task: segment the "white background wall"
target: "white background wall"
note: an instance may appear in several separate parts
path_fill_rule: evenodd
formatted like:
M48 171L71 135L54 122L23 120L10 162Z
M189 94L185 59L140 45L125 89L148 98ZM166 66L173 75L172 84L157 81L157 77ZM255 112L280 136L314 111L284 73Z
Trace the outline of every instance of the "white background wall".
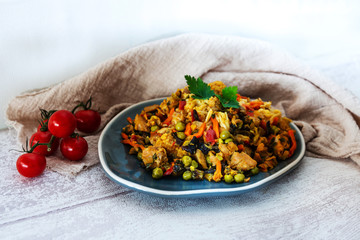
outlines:
M5 108L10 99L24 91L48 86L62 81L80 73L97 64L134 46L157 39L187 32L197 32L243 36L265 40L287 50L297 57L307 60L330 54L347 57L355 53L360 53L360 1L279 1L246 1L224 0L220 1L190 0L177 1L153 0L149 1L141 0L120 1L108 0L0 0L0 83L0 128L5 126Z

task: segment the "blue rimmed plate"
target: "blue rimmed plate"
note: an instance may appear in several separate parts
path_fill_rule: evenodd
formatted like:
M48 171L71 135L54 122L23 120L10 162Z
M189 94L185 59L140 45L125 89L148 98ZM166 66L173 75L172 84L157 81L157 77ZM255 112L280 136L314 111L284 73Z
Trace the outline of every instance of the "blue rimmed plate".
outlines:
M218 183L205 181L185 181L181 178L174 178L170 177L157 180L153 179L150 173L140 166L140 162L137 160L136 156L128 154L129 146L121 143L121 130L128 124L127 117L134 119L135 115L141 112L144 107L161 103L163 98L159 99L155 99L138 103L124 110L117 115L107 124L100 137L98 146L100 161L103 168L108 177L115 182L132 189L143 192L158 195L170 197L194 197L215 196L237 194L252 190L266 185L274 181L287 173L298 165L302 159L305 153L305 144L304 139L299 129L291 122L291 126L296 132L295 136L298 146L292 157L284 161L280 161L276 167L266 173L262 172L252 177L250 181L246 183L235 184Z

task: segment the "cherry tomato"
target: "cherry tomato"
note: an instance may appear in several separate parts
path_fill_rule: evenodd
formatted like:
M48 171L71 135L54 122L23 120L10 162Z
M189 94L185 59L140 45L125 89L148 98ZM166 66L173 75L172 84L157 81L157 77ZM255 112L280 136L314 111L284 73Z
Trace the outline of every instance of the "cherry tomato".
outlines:
M22 155L17 159L16 165L18 172L22 175L29 178L38 176L42 174L45 169L46 165L46 161L45 156L34 153L26 153Z
M60 150L64 157L68 158L67 159L75 161L80 160L85 156L88 150L88 146L87 142L84 138L80 136L72 137L68 136L70 137L63 138L61 141L60 146Z
M51 131L38 131L31 136L30 141L30 148L38 142L41 143L49 143L51 139L52 135L50 132ZM51 151L47 151L48 147L45 145L40 145L35 148L32 152L35 153L46 156L48 156L54 153L57 149L59 145L59 140L57 137L53 142L51 146Z
M62 138L70 136L74 131L76 127L76 119L75 117L70 111L66 110L59 110L52 114L48 122L48 128L51 133L55 136L59 138Z
M91 133L96 131L99 127L101 122L101 118L100 114L96 111L92 110L80 110L75 113L76 121L77 119L77 129L80 131L87 133Z

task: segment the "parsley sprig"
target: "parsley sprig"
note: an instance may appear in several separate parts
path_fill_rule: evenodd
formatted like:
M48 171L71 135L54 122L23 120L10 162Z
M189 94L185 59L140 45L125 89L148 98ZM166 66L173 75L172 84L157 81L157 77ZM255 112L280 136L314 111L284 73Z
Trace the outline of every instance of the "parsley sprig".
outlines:
M215 92L211 89L209 85L203 82L201 78L194 79L196 78L188 75L185 75L185 78L189 87L190 92L195 95L191 96L195 99L198 99L205 100L215 95Z
M191 96L195 99L199 99L204 100L211 98L213 96L217 96L220 101L224 108L225 107L240 108L239 104L237 100L237 95L236 95L238 90L237 86L226 87L222 90L222 94L220 95L215 93L208 84L204 83L202 79L200 78L196 78L185 74L185 78L189 87L190 92L195 95Z

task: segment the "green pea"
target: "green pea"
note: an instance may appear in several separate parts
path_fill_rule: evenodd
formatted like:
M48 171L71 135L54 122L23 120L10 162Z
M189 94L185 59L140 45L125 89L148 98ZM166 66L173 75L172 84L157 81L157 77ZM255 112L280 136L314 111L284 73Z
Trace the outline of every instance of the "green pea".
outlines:
M225 140L225 142L226 144L230 142L233 142L233 139L231 138L229 138Z
M142 160L142 152L138 152L137 156L138 160Z
M226 174L224 177L225 182L228 183L232 183L234 180L233 176L229 174Z
M186 181L191 179L192 177L192 173L189 171L185 171L183 174L183 179L186 180Z
M258 167L256 167L252 169L251 170L252 175L255 175L259 173L259 171Z
M160 128L156 125L152 126L151 127L151 132L154 132L158 130Z
M196 169L198 167L198 163L194 160L192 160L191 165L192 166Z
M234 177L236 183L240 183L244 181L245 177L245 175L241 173L238 174L237 173Z
M183 156L182 159L182 161L185 167L189 167L192 163L192 160L190 156Z
M183 140L187 137L186 136L184 132L178 132L176 133L178 138L182 140Z
M185 125L183 122L178 122L177 124L176 122L175 129L180 132L184 131L186 126Z
M231 135L229 131L225 130L220 133L220 138L224 140L230 138Z
M152 177L155 179L160 179L163 175L163 170L161 168L157 167L158 168L154 168L152 172Z

